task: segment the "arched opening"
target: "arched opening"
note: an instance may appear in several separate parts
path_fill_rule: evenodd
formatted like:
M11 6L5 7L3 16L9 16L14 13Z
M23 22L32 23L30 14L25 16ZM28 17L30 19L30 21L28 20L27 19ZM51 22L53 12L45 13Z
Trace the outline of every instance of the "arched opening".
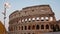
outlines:
M20 31L20 27L19 25L19 29Z
M21 29L23 30L23 25Z
M32 21L35 21L35 18L32 18Z
M32 29L31 28L31 26L28 26L28 30Z
M34 26L33 24L32 29L35 29L35 25Z
M24 21L24 19L22 19L22 24Z
M58 24L51 26L53 30L53 32L60 31L59 26Z
M10 31L13 31L13 27L10 27Z
M27 19L24 20L27 21Z
M57 23L55 26L55 31L60 31L59 26Z
M39 25L36 25L36 29L39 29Z
M25 30L27 30L27 26L25 26Z
M29 22L31 22L31 18L29 18Z
M47 17L45 17L45 18L47 22L49 18Z
M30 34L29 32L28 34Z
M41 17L41 21L44 21L44 17Z
M39 21L39 17L37 17L36 20Z
M52 30L54 28L54 24L52 24L50 26Z
M49 29L49 25L46 25L46 29Z
M53 21L53 17L50 17L50 21Z
M44 25L41 25L41 29L44 29Z

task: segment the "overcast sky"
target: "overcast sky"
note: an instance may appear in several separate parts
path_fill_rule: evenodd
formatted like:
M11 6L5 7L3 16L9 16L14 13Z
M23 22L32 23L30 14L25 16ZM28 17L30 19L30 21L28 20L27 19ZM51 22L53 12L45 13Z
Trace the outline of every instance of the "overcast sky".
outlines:
M4 22L3 21L3 16L2 12L4 11L4 2L8 1L6 2L10 3L11 7L8 9L7 10L7 14L6 12L7 16L6 23L6 28L8 31L8 25L9 19L8 19L10 14L16 10L20 10L25 7L37 5L41 5L45 4L43 5L48 4L50 5L52 9L55 14L57 20L59 20L60 18L60 0L7 0L3 1L5 0L0 0L0 21Z

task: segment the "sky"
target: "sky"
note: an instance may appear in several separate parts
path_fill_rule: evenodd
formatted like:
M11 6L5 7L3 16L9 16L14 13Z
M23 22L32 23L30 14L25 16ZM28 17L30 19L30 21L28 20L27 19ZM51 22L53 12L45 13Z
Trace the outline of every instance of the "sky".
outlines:
M6 20L5 26L8 31L9 21L9 15L16 10L20 10L25 7L33 6L38 5L43 5L47 4L50 5L51 9L52 7L52 10L55 14L56 19L59 20L60 18L60 11L59 13L60 9L60 0L0 0L0 21L4 22L2 21L4 21L3 18L4 17L2 13L4 10L4 3L7 2L12 6L9 8L7 8L6 12L7 10L6 17L7 17ZM4 23L3 22L3 24L4 24Z

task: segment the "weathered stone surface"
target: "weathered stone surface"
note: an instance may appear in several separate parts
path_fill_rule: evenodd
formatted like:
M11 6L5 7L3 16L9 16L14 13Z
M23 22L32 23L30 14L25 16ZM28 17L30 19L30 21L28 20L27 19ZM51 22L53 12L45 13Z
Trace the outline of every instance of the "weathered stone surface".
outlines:
M54 12L52 10L50 6L48 5L36 5L38 6L34 6L23 8L22 10L18 10L14 11L11 15L10 13L9 20L9 33L12 34L39 34L47 32L51 32L55 31L59 29L60 28L56 26L58 26L57 23ZM57 28L56 29L56 27L57 27Z

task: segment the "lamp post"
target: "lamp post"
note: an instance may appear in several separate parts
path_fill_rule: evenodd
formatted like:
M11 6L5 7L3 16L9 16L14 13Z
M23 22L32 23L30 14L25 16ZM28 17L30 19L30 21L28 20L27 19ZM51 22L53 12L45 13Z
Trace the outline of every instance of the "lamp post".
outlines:
M4 13L3 11L4 19L4 26L5 26L6 14L7 8L11 7L10 6L9 3L5 3L4 6ZM6 34L6 31L4 31L4 34Z

